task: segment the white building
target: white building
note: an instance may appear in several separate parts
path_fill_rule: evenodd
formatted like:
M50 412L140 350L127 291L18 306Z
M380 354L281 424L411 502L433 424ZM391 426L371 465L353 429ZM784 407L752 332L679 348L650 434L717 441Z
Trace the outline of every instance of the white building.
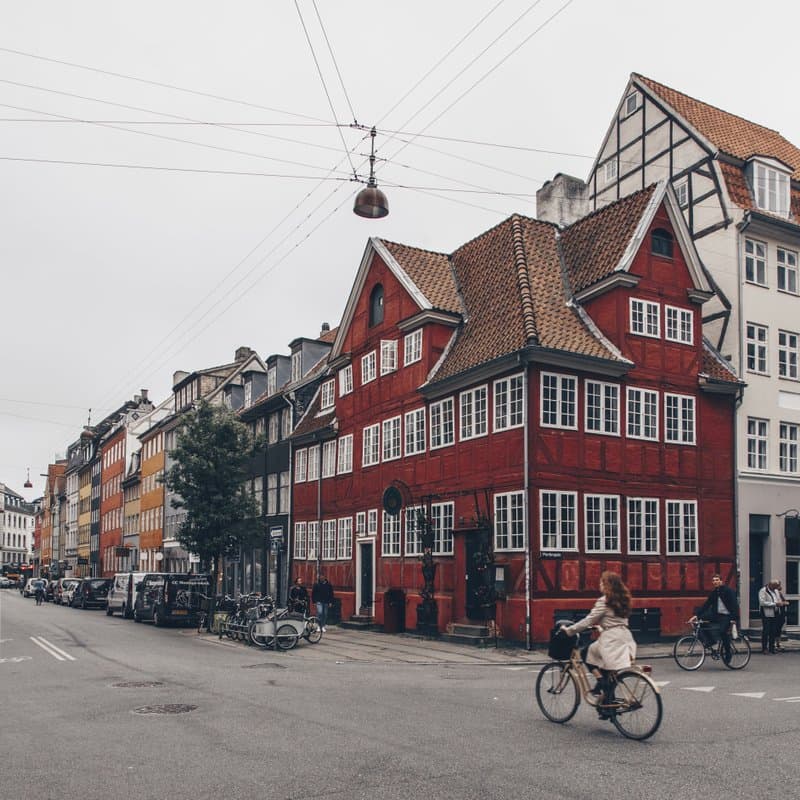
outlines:
M34 527L34 506L26 502L24 498L2 483L0 483L0 565L28 563L31 557Z

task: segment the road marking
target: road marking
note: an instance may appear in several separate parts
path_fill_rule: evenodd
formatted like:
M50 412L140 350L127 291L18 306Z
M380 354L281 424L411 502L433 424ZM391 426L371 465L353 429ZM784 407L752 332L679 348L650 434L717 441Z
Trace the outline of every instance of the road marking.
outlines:
M668 680L669 681L653 681L657 688L662 688L672 682Z
M528 667L526 666L504 666L506 667L502 667L502 669L510 671L520 671L528 669Z
M28 656L24 656L21 657L0 658L0 664L7 663L19 663L28 660L32 660L32 657Z
M31 636L30 639L42 649L55 658L60 661L68 660L75 661L76 659L47 640L42 637L35 637Z
M800 702L800 696L790 696L792 697L772 698L776 701L791 702Z
M731 693L731 695L758 699L762 699L766 693L764 692L753 692L751 693Z
M13 641L13 639L0 639L0 644L2 644Z
M702 686L700 687L682 687L684 690L691 691L703 692L708 693L714 691L715 687L713 686Z

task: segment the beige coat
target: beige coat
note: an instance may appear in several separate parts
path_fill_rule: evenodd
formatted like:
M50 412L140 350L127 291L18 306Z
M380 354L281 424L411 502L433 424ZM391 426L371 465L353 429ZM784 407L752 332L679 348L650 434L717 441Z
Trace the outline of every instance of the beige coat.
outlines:
M587 657L587 663L609 670L619 670L629 667L636 657L636 644L630 632L627 619L616 616L606 602L605 596L601 596L587 616L564 630L570 636L594 626L599 626L601 630L600 637L590 645Z

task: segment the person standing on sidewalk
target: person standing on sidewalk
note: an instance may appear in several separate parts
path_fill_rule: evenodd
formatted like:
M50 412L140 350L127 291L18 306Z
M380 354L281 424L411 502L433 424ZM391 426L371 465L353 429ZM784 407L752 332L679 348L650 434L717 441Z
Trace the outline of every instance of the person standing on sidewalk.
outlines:
M317 581L312 588L312 602L315 603L316 613L323 632L326 632L326 627L329 608L334 599L334 595L333 588L326 578L324 574L320 574Z
M790 605L783 592L781 580L775 580L776 585L775 592L778 599L776 611L777 613L775 638L776 652L781 652L785 649L781 645L781 637L783 629L786 623L788 605Z
M762 622L762 654L775 654L776 630L778 625L779 599L776 590L777 581L773 580L760 589L758 594L759 606Z

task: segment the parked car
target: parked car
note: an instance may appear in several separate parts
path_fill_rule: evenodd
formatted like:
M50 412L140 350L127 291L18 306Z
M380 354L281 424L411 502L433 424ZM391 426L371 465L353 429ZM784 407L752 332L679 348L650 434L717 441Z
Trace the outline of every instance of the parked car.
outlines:
M210 596L211 576L206 574L148 573L136 586L136 599L134 605L134 621L139 622L149 618L158 626L177 621L189 625L196 625L198 612L201 606L202 599L201 595Z
M53 597L55 604L68 604L64 597L65 588L70 584L74 585L80 580L75 578L60 578L56 583Z
M114 576L111 587L109 591L106 612L110 616L117 612L126 619L132 618L135 599L136 585L141 582L147 573L141 572L129 572L127 573L119 573Z
M85 578L75 592L73 598L73 606L79 606L83 609L94 607L103 608L106 606L108 594L112 581L110 578Z
M49 601L53 601L55 596L55 591L58 580L50 580L46 582L45 596L44 600Z
M0 577L0 588L12 588L16 584L7 577Z
M23 597L30 597L34 596L37 588L40 585L44 586L46 582L43 578L29 578L26 583L23 592Z
M66 579L62 585L62 604L72 607L74 607L73 603L77 590L82 582L83 578Z

